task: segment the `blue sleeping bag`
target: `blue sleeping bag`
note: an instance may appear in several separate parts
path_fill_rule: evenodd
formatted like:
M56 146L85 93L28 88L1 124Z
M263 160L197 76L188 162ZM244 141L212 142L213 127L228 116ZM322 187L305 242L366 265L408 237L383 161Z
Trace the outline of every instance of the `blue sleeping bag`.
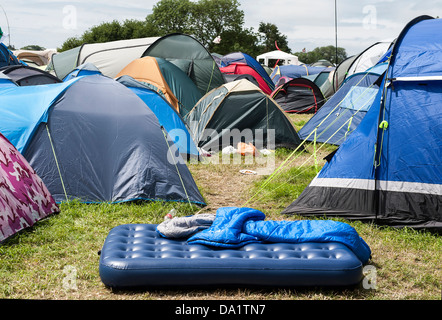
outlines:
M343 244L353 251L364 265L369 259L371 254L371 250L364 240L360 237L355 229L346 223L329 220L309 220L287 221L274 221L268 220L264 222L265 214L258 210L250 208L226 207L222 207L217 210L216 217L211 227L195 234L186 241L191 244L200 244L223 248L238 248L249 243L262 243L269 242L273 243L332 242L338 242Z

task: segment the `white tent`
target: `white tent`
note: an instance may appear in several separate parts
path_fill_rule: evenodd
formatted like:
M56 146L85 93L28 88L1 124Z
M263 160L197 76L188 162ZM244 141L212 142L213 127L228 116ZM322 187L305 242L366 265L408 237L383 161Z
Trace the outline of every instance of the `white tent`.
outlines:
M53 54L57 53L57 49L47 49L39 51L33 50L17 50L13 51L13 53L19 60L24 62L29 65L35 67L44 67L48 64L51 59Z
M360 55L352 64L350 68L348 69L346 78L347 77L353 74L365 71L377 64L380 58L387 52L393 41L393 39L388 40L384 40L376 43L369 47L364 51Z
M103 75L113 78L127 65L134 60L140 58L146 49L160 37L148 37L144 38L122 40L100 43L86 43L77 47L57 54L52 57L52 64L48 67L48 71L53 71L58 78L62 79L73 70L80 65L87 63L91 63L101 71Z
M278 50L273 51L269 52L257 56L256 60L261 63L268 66L269 61L270 59L283 61L284 64L300 65L300 63L297 56Z

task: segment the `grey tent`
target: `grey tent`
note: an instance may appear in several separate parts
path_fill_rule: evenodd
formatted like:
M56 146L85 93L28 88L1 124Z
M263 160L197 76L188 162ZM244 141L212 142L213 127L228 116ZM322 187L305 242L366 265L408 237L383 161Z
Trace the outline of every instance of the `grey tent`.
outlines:
M272 93L272 97L281 107L285 112L296 113L316 113L322 106L325 102L325 99L319 87L312 81L306 78L301 77L292 79L281 85Z
M336 68L335 73L334 71L333 87L336 92L346 78L353 74L365 71L370 68L377 64L382 57L386 54L388 50L391 46L393 41L386 40L384 41L377 42L367 48L358 54L350 57L341 62Z
M218 151L222 148L231 145L236 146L238 142L252 143L259 148L273 149L278 147L295 148L299 146L301 141L293 125L277 103L246 78L222 85L204 96L189 113L186 119L194 139L198 146L208 151Z
M61 80L49 73L43 70L36 68L23 65L11 65L0 68L0 72L8 77L16 83L17 85L21 86L38 85L58 83L62 81Z

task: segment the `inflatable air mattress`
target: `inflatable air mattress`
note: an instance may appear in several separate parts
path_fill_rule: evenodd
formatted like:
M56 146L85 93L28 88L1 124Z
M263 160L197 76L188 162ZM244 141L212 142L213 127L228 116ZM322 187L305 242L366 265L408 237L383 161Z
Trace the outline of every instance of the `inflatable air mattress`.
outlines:
M286 287L309 286L346 286L358 284L362 279L363 262L345 245L337 242L275 243L251 243L238 248L216 248L200 244L193 244L185 240L165 238L158 233L155 224L127 224L115 227L109 233L100 252L99 271L102 282L108 287L123 289L146 287L161 287L220 286L224 285Z

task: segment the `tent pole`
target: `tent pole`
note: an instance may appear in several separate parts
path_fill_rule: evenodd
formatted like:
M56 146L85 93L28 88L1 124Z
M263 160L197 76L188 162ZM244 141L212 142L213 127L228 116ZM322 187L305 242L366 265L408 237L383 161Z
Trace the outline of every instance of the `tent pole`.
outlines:
M338 63L338 53L337 40L338 42L337 33L337 0L335 0L335 64L337 67Z

